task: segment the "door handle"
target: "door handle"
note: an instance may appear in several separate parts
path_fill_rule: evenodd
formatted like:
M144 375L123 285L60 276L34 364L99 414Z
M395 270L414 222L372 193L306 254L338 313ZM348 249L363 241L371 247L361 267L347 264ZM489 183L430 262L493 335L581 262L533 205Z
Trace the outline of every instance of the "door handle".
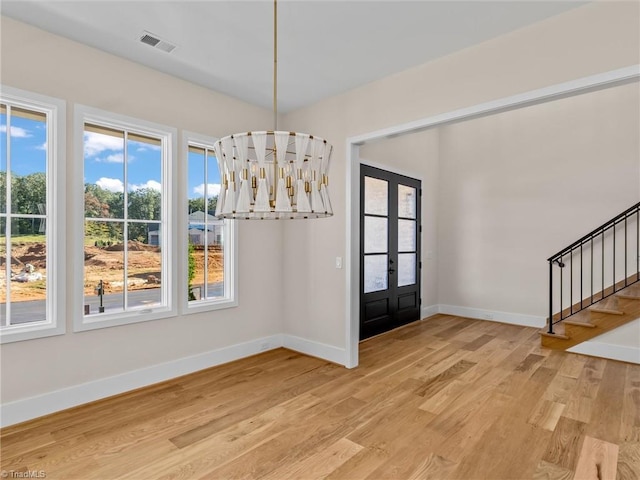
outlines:
M390 274L393 274L396 270L392 268L389 268L388 271Z

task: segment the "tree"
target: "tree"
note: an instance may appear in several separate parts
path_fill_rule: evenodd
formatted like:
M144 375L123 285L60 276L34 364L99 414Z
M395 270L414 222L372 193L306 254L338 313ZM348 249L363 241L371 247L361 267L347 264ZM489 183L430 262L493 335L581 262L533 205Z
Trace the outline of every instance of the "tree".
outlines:
M24 214L39 214L43 211L46 211L46 175L43 171L23 176L11 174L11 185L12 197L10 200L12 213L17 215ZM21 218L17 218L13 221L12 230L13 235L20 235L38 233L40 223L37 219ZM7 183L7 176L6 172L0 172L1 176L0 189L0 194L6 199Z
M206 212L205 211L205 203L204 197L198 197L200 198L189 199L188 204L188 212L191 213L198 211ZM215 212L217 204L217 196L209 198L208 202L208 207L206 211L209 215L215 215Z
M124 212L124 194L121 192L113 192L105 189L95 184L85 183L85 216L96 218L123 218Z
M188 200L188 213L190 214L197 211L203 211L205 210L204 205L204 200L203 196L198 198Z
M130 219L145 220L160 220L161 210L161 194L156 190L149 188L142 188L128 193L128 215ZM149 224L143 223L129 223L129 239L148 243L148 236Z
M106 218L110 217L110 212L109 203L102 201L96 193L94 189L89 188L85 188L84 202L85 206L85 216L95 218Z
M161 204L161 194L156 190L149 188L142 188L128 193L128 213L130 218L135 219L156 220L160 220Z

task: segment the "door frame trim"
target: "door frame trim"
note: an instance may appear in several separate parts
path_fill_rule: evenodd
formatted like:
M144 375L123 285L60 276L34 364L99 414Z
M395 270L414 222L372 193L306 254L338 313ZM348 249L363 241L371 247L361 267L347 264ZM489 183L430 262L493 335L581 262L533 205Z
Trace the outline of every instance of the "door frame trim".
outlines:
M360 226L359 222L360 198L359 169L362 162L359 156L360 146L373 141L421 131L449 124L486 116L535 105L635 82L640 79L640 64L637 64L537 89L464 108L426 117L415 121L395 125L384 129L349 137L346 141L346 159L345 163L346 177L346 198L351 207L346 207L346 251L345 268L347 296L345 304L345 345L346 349L345 366L350 369L358 366L359 332L359 280L360 276L359 257ZM389 166L382 167L392 172Z

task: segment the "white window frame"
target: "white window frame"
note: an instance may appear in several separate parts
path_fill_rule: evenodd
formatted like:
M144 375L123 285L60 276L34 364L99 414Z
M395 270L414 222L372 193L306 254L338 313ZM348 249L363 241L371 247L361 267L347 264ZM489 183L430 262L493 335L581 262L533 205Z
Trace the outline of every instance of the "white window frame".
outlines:
M2 85L0 89L0 99L2 103L47 114L47 140L46 144L47 154L47 174L46 245L47 250L46 301L46 321L4 327L0 329L0 344L8 343L64 334L66 330L66 320L65 302L66 254L65 249L66 217L65 210L66 174L65 170L66 156L65 146L66 138L66 101Z
M218 298L189 302L187 289L188 279L188 237L186 233L188 229L188 150L190 145L204 147L213 150L213 146L217 140L216 138L192 132L183 131L182 138L182 157L180 172L181 177L180 226L179 244L181 255L181 265L180 274L182 281L178 282L180 289L179 295L182 314L199 313L235 307L238 306L238 281L237 277L238 257L238 233L237 221L228 219L225 220L224 259L224 296Z
M176 294L178 282L175 266L177 259L175 255L176 235L175 201L176 197L176 140L177 132L175 128L82 105L76 105L74 115L74 138L75 178L73 210L73 220L74 256L73 260L74 276L73 312L74 332L84 331L168 318L177 315L177 301ZM162 305L140 310L85 316L83 311L84 297L84 172L84 127L86 123L95 124L116 129L126 130L161 139L163 151L162 168L162 220L161 224L162 266L161 280L163 287Z

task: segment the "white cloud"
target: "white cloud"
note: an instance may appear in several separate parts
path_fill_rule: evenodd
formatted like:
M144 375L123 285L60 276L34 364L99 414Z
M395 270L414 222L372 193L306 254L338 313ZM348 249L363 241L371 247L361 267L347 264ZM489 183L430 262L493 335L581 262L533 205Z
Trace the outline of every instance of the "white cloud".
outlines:
M84 132L84 154L88 157L92 157L97 155L106 150L119 151L123 151L123 139L108 135L100 134L93 132Z
M210 183L207 187L207 192L209 197L215 196L219 194L221 185L219 184L214 184ZM193 188L193 193L199 196L204 196L205 192L205 184L201 184Z
M124 161L124 154L122 153L117 153L109 155L106 157L98 158L97 161L107 163L123 163ZM132 160L131 156L129 156L129 160Z
M161 184L158 182L154 180L148 180L146 183L142 184L129 184L129 190L151 189L157 191L161 191Z
M105 177L102 177L94 183L103 189L113 192L118 193L124 192L124 186L123 182L119 179Z
M138 142L130 142L133 144L137 145L136 152L144 152L149 150L156 151L160 151L161 149L160 145L155 145Z
M13 126L11 128L11 137L18 138L28 138L32 136L30 132L27 130L19 127ZM5 125L1 125L0 128L0 132L2 133L6 133L7 131L7 126Z
M35 148L39 150L46 151L47 149L47 145L46 140L42 145L35 147Z

